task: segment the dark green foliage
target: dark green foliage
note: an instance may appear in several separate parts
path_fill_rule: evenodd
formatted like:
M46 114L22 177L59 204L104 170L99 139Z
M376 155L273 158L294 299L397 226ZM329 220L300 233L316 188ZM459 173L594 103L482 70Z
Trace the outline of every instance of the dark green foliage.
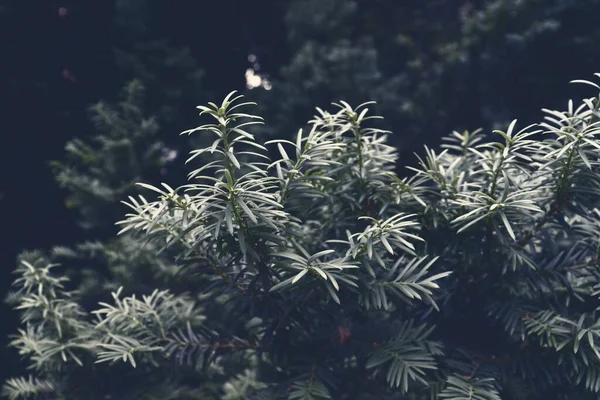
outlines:
M30 363L35 377L10 379L3 388L14 400L45 392L58 399L314 399L471 399L476 400L597 399L600 392L599 308L600 178L600 97L588 98L562 112L547 110L544 123L519 128L515 120L489 139L479 131L453 132L439 152L428 148L410 177L400 179L395 173L397 153L387 142L388 132L373 127L368 102L355 108L341 101L332 113L319 109L308 130L300 130L293 140L279 139L259 144L246 128L262 122L260 117L246 113L250 106L232 93L221 103L198 107L209 122L183 133L210 135L213 145L191 151L189 183L182 186L139 184L156 194L128 198L129 213L120 223L120 236L106 243L22 254L9 302L21 310L22 327L12 343ZM274 147L281 157L270 161L265 146Z
M445 132L478 126L494 129L505 126L515 117L526 124L540 120L539 104L560 108L562 100L554 85L593 73L598 56L594 42L599 36L593 19L600 11L600 0L494 0L454 1L440 0L409 2L389 0L298 0L289 2L286 20L288 39L286 50L287 57L280 68L270 71L272 91L253 90L248 94L259 103L261 114L269 124L263 130L275 137L299 128L311 114L314 106L324 106L340 99L356 105L366 99L377 100L377 111L386 117L386 126L397 134L390 138L390 144L399 149L402 165L413 164L412 152L419 152L423 144L436 145Z
M135 183L144 177L158 175L159 171L175 153L157 139L159 127L155 119L146 115L143 109L144 89L140 81L132 81L123 90L120 102L115 106L100 102L90 108L91 120L95 126L97 135L90 140L74 139L68 142L65 148L67 152L66 162L52 162L58 183L69 190L70 194L66 201L67 208L75 207L82 214L80 224L85 228L105 228L118 218L119 210L113 205L133 191Z
M157 116L162 125L170 129L177 129L190 123L188 113L182 112L185 108L197 104L198 98L205 98L203 82L204 73L188 47L182 46L168 39L170 32L165 32L164 26L159 23L159 11L156 7L161 3L151 0L116 0L115 5L114 34L118 39L113 50L116 63L125 79L139 79L146 88L148 94L146 101L152 114Z

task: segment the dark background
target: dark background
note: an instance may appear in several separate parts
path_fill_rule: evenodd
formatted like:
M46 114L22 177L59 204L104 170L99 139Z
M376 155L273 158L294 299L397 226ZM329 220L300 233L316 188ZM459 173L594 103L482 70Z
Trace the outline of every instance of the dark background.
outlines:
M96 101L114 101L120 88L131 78L141 78L148 84L150 109L160 115L166 85L183 88L184 93L175 95L180 114L166 115L162 124L164 136L174 136L195 117L194 106L209 100L218 100L231 90L245 91L260 102L270 128L265 134L281 136L292 134L312 115L312 109L341 98L356 103L374 99L396 135L403 165L415 162L412 154L425 144L434 145L454 129L502 127L517 117L524 125L539 120L541 107L565 109L567 99L581 93L567 83L572 79L591 79L600 59L599 1L588 0L572 1L530 0L517 7L502 1L429 1L365 0L357 1L209 0L131 1L130 15L116 6L116 0L58 1L0 0L0 294L8 291L17 254L22 250L74 244L86 235L75 223L76 213L64 206L65 193L54 181L48 161L63 158L65 141L74 137L85 137L94 133L86 109ZM171 72L160 54L149 62L137 46L160 38L169 41L161 51L187 46L194 65L181 67L182 71L202 69L202 90L194 93L185 75ZM273 90L247 90L244 75L250 54L257 55L261 69L273 83ZM1 337L14 332L18 321L13 312L3 308ZM3 366L12 369L17 356L3 345L0 357ZM131 67L118 53L119 48L138 58L141 67Z

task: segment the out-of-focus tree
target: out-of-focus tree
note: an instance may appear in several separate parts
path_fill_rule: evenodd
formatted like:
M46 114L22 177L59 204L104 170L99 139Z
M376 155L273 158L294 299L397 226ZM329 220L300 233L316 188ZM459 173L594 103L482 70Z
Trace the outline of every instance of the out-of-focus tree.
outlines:
M531 0L509 1L505 0L401 2L388 0L299 0L290 2L286 19L290 59L278 70L270 71L270 93L264 96L265 88L252 91L251 96L258 99L266 119L272 123L270 135L293 134L312 113L312 104L324 107L340 98L356 105L359 98L377 99L380 111L396 133L392 139L405 162L413 163L412 153L423 144L434 144L452 129L493 128L503 125L512 116L528 121L536 121L541 115L535 104L561 105L555 86L578 76L593 74L600 53L592 44L599 38L600 32L593 20L600 10L600 0Z
M76 209L80 212L79 225L83 228L97 233L103 231L113 234L114 224L124 209L117 206L122 199L137 192L134 184L143 176L157 181L160 174L165 174L167 164L177 156L177 151L166 147L157 137L160 129L156 119L145 113L144 106L145 95L143 85L138 81L131 81L122 91L120 101L114 105L100 102L90 107L90 119L95 126L96 135L87 140L75 138L67 142L65 148L67 155L66 160L51 162L55 170L55 178L62 187L68 189L66 203L67 207Z
M190 117L196 117L193 113L188 113L189 107L202 103L207 97L203 82L204 72L188 46L174 43L170 38L172 34L169 30L170 26L161 24L157 14L159 2L151 0L116 0L114 26L115 43L114 52L116 62L126 80L135 79L140 80L146 89L149 112L155 113L163 125L167 127L173 126L176 130L189 125Z

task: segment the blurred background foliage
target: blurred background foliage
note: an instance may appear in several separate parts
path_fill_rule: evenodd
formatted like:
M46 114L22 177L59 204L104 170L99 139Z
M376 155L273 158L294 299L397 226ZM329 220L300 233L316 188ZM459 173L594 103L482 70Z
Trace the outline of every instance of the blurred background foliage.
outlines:
M401 164L415 162L411 155L424 144L435 145L444 132L481 127L488 129L503 126L514 117L529 123L539 119L541 107L561 106L560 86L577 76L588 76L596 67L599 52L592 44L600 35L592 14L600 5L599 1L529 0L396 2L383 0L298 0L290 3L285 15L288 57L273 75L272 93L259 93L264 115L276 120L275 129L285 132L293 131L299 123L311 114L314 105L325 105L339 97L355 105L367 99L376 100L402 154Z
M376 111L385 117L384 127L393 131L392 142L401 151L398 171L402 176L424 144L434 146L452 130L505 127L515 117L525 125L541 119L541 107L563 109L567 92L573 98L577 88L566 87L571 79L586 78L599 70L600 0L439 0L417 1L377 0L240 0L203 1L113 0L78 2L71 0L4 0L0 2L0 119L2 123L0 149L0 219L3 293L7 290L17 254L22 250L79 243L85 240L105 240L115 234L114 219L127 211L117 201L134 191L135 181L178 183L171 176L184 177L181 154L190 150L177 133L197 125L196 105L220 98L235 88L260 105L258 111L269 124L255 132L263 139L292 136L314 112L314 106L326 108L333 101L345 100L354 106L369 100L377 101ZM3 345L1 359L12 357ZM6 309L7 320L16 318Z

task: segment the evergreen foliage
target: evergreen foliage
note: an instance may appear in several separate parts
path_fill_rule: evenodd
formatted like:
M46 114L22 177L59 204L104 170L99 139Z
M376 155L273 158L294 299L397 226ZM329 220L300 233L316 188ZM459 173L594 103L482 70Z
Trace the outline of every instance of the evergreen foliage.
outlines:
M160 127L155 119L146 115L143 104L145 99L144 88L140 81L134 80L127 84L122 91L120 102L114 106L101 101L89 108L91 118L97 133L92 139L84 140L76 138L69 141L65 147L67 153L66 162L51 162L58 183L69 191L66 203L67 207L77 209L81 214L80 225L87 229L108 227L119 216L114 204L133 192L135 184L143 178L156 174L175 154L157 139Z
M165 31L164 25L159 22L160 11L156 7L162 3L152 0L116 0L113 31L116 41L113 50L115 61L123 77L128 80L135 79L141 81L148 93L146 101L149 106L149 111L156 115L162 125L178 128L190 121L188 114L181 110L197 104L198 98L206 98L206 90L203 84L204 72L192 54L190 48L179 44L170 39L171 32Z
M562 103L560 92L547 82L564 82L594 71L597 53L593 43L598 34L593 19L600 10L600 0L485 0L402 2L390 0L291 0L286 15L287 42L281 66L268 71L273 89L269 91L253 90L248 95L259 104L261 115L270 122L263 130L276 138L283 132L295 132L311 114L314 106L323 106L340 99L356 105L368 98L377 101L376 111L386 116L386 128L395 131L389 143L398 149L404 164L413 162L413 152L419 153L423 143L434 147L448 130L477 126L496 129L507 126L514 117L527 124L540 120L539 104L558 108ZM564 58L554 59L559 52Z
M76 248L22 253L8 302L21 311L22 327L11 343L30 364L32 377L11 378L3 387L8 398L103 399L478 399L597 399L600 392L600 323L597 316L599 290L600 188L600 97L584 98L579 106L570 101L566 112L544 110L547 116L543 123L519 128L515 120L489 139L479 130L451 133L440 152L427 148L410 178L396 176L397 151L386 143L389 132L374 128L368 102L354 108L342 101L330 112L319 109L307 130L299 130L294 140L278 139L261 144L246 129L262 121L247 111L251 105L232 93L219 105L198 106L201 115L211 121L183 133L211 135L212 145L192 151L187 162L194 166L184 186L138 184L156 194L129 196L119 236L106 243L84 243ZM277 149L280 157L270 161L266 145Z

